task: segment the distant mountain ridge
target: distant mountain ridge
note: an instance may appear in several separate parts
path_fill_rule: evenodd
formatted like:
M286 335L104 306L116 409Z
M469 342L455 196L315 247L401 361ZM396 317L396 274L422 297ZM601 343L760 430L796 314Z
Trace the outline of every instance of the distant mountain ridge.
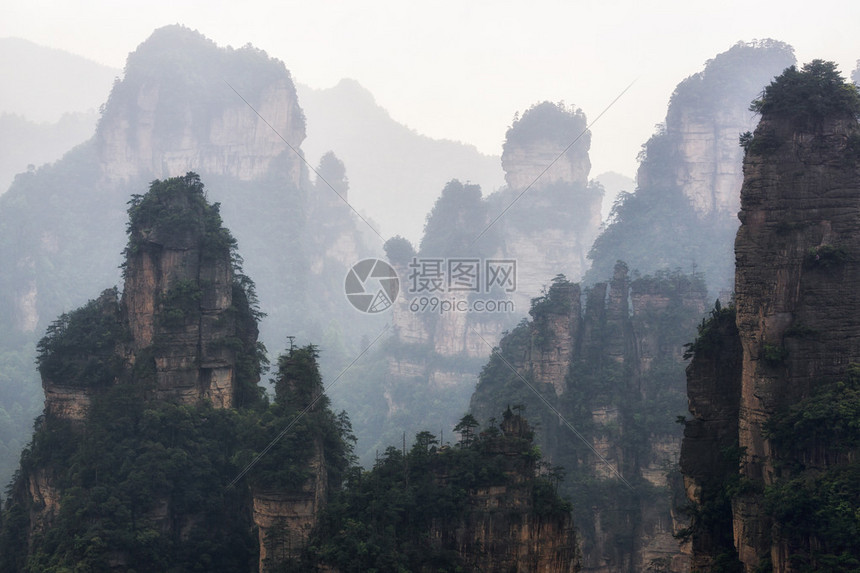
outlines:
M0 77L4 78L3 86L0 90L0 111L21 115L34 122L57 122L65 113L95 111L104 102L116 77L120 75L122 71L61 50L42 46L20 38L0 38Z
M61 50L45 47L20 38L0 38L0 77L4 78L0 93L0 195L7 190L16 174L26 171L29 164L35 167L58 160L66 151L90 138L97 122L99 106L105 101L115 77L121 74L121 70L108 67Z
M353 79L342 79L336 86L325 89L314 89L298 83L296 87L300 104L307 117L307 139L301 144L310 163L315 164L324 153L331 150L345 163L350 183L350 200L356 209L369 215L382 226L379 230L386 238L399 234L417 243L420 238L426 214L430 211L442 187L453 178L480 184L486 195L502 186L504 181L500 157L481 154L473 145L447 140L439 140L422 135L393 119L386 110L377 103L370 92Z

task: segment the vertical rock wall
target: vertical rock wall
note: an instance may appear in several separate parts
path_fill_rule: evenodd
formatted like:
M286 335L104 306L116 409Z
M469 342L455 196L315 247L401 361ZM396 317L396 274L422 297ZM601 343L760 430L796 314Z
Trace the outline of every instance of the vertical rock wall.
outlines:
M742 223L736 242L736 285L737 323L743 354L738 434L740 445L747 455L740 474L762 487L775 482L773 446L763 431L766 421L781 408L809 396L820 385L837 380L851 363L860 362L860 296L856 287L860 278L860 181L856 159L850 161L849 141L858 137L858 125L856 119L827 119L813 129L798 129L789 119L763 118L754 137L782 142L772 152L747 154L740 218ZM777 539L770 539L768 519L762 513L761 500L753 496L735 501L735 539L741 560L750 571L764 555L771 553L776 571L792 570L776 550Z
M679 455L680 437L671 422L663 423L655 417L655 411L666 417L673 408L683 412L681 337L692 331L704 308L704 285L681 275L657 279L646 277L631 281L623 264L618 264L611 282L598 284L588 290L583 310L579 285L558 281L532 307L533 322L518 327L499 343L504 362L493 356L484 370L470 406L477 419L484 419L500 406L520 402L527 405L529 416L539 420L538 439L545 456L566 469L567 477L561 488L574 498L576 522L582 533L583 572L654 571L689 572L689 562L674 535L684 524L674 505L672 468ZM574 432L531 393L524 379L546 398L579 433ZM620 482L620 473L631 486Z

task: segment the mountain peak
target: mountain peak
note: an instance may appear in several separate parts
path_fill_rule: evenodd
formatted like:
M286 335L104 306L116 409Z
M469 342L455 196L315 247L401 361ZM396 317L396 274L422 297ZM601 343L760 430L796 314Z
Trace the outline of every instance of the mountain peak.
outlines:
M287 150L284 140L297 149L305 136L305 121L290 74L281 61L250 45L238 49L220 47L198 32L178 24L158 29L128 57L123 80L115 84L100 120L97 137L108 180L180 176L191 169L206 175L227 175L243 180L257 179L266 172L272 160ZM302 172L298 157L289 157L296 184Z

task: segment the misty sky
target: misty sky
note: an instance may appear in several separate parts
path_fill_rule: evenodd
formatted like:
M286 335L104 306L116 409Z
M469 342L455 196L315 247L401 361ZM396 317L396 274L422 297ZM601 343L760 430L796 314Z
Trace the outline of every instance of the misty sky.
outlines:
M860 56L860 1L844 0L759 2L674 0L635 2L630 0L501 2L468 0L424 2L387 1L337 2L327 0L230 2L214 0L85 0L78 2L8 0L0 8L0 37L21 37L121 68L127 55L157 27L178 22L197 30L222 45L240 46L249 42L284 61L297 81L319 88L332 86L342 77L353 77L370 90L395 119L426 135L470 142L484 152L498 154L513 113L541 100L564 101L581 107L592 121L632 80L636 84L592 127L592 176L612 169L633 177L637 152L665 115L665 106L674 87L682 78L701 70L705 61L739 41L772 37L792 44L801 63L817 57L836 61L847 76Z

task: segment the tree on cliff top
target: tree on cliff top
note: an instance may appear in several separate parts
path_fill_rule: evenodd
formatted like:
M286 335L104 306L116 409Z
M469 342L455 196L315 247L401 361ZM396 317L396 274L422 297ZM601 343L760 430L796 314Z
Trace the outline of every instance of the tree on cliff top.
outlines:
M818 59L804 65L799 72L795 66L789 67L769 85L764 89L760 97L752 102L750 109L763 115L770 115L778 117L791 117L801 124L817 123L828 117L840 116L853 117L860 115L860 97L857 86L845 80L839 72L835 63Z
M480 185L464 183L454 179L447 183L431 212L427 215L423 237L418 251L424 256L439 257L470 254L469 249L477 231L485 227L487 222L487 205L482 199Z
M534 105L524 112L521 117L515 116L513 123L506 132L505 151L510 144L520 144L540 139L558 140L569 143L582 134L580 141L586 151L590 148L591 134L587 129L587 121L584 112L573 105L569 106L562 102L556 103L545 101Z

